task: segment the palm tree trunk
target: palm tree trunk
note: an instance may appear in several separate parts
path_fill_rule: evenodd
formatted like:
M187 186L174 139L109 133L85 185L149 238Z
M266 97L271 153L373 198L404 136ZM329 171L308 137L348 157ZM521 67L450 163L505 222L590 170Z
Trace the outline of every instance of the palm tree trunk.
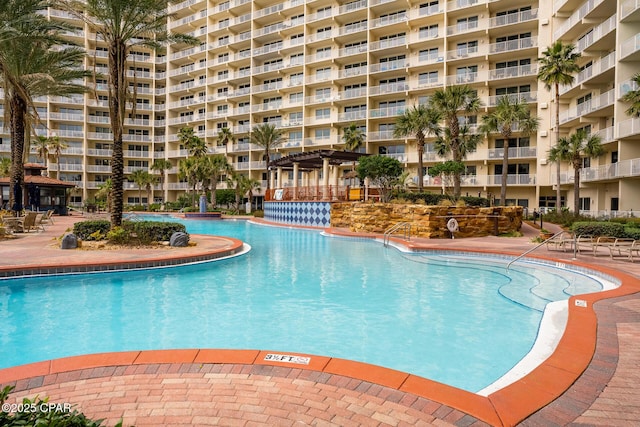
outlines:
M265 156L267 172L267 182L266 186L265 195L267 196L269 195L270 187L270 175L271 177L270 165L269 150L265 148Z
M502 206L506 206L507 181L508 177L508 161L509 157L508 150L508 139L505 139L504 152L503 157L502 168L501 181L502 179L501 186L500 200Z
M559 112L560 104L559 85L557 82L555 85L555 99L556 105L555 116L555 125L556 147L559 143L560 139L560 110ZM560 174L561 172L561 166L559 160L556 164L556 187L557 185L556 194L556 211L560 213L561 207L561 188L560 190L561 180Z
M577 216L580 214L580 164L574 166L574 215Z
M25 122L26 104L23 99L16 95L10 99L11 105L10 117L11 123L11 149L12 159L10 177L9 209L17 216L23 208L24 180L24 170L25 128L24 126Z
M218 180L217 174L214 174L210 180L211 188L211 199L212 209L216 210L215 209L217 204L217 197L216 192L217 188Z
M460 129L459 122L456 115L453 119L449 120L449 125L451 140L451 149L454 161L459 162L461 161L460 145L459 140L459 135ZM461 178L460 173L456 172L453 176L454 186L454 198L459 199L461 192Z
M423 168L424 168L423 164L424 142L422 142L418 141L417 147L418 151L418 189L421 194L423 191Z
M123 191L124 171L123 148L123 118L126 105L126 89L125 64L127 53L125 44L116 42L115 44L109 47L109 76L111 80L110 91L109 95L110 117L114 138L112 161L112 179L113 211L111 214L111 223L112 227L118 226L122 225L123 202L124 190Z

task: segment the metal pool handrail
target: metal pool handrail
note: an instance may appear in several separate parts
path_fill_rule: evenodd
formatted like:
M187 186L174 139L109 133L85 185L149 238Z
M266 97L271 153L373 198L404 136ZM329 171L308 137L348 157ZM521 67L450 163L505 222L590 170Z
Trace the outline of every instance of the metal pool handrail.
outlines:
M510 265L522 258L526 255L532 252L538 248L559 236L563 234L564 232L565 231L560 231L552 236L552 237L548 239L543 241L532 248L526 251L514 259L509 262L506 268L506 271L509 271Z
M411 222L401 222L390 227L384 232L383 241L384 247L388 246L391 234L395 233L397 231L402 228L404 228L404 233L403 235L405 240L410 240L411 226Z

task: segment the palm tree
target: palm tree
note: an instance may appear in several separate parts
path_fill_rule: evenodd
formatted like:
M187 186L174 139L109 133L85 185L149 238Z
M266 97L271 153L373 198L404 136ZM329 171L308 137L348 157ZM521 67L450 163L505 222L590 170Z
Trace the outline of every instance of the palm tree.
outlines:
M47 166L47 161L49 154L49 141L48 137L42 135L38 135L32 142L33 146L35 147L38 158L43 159L43 163L46 168Z
M60 157L64 149L68 148L68 144L60 140L59 137L54 135L54 136L48 138L49 145L48 146L50 152L54 155L56 159L57 169L57 173L56 178L60 179Z
M211 189L211 204L214 210L217 204L216 192L221 175L230 175L233 171L231 166L224 155L211 155L203 159L207 173L209 177Z
M190 157L185 159L180 160L178 167L179 171L179 177L182 179L186 179L188 184L193 189L192 200L192 205L195 206L195 200L198 184L202 182L206 177L206 171L203 165L203 158Z
M558 145L560 140L560 96L559 89L560 85L569 85L573 83L575 74L579 72L580 68L577 62L581 55L580 53L574 52L575 46L571 44L565 44L558 40L544 51L542 57L538 59L540 65L537 77L545 86L547 90L554 89L555 97L555 133L556 145ZM561 209L560 172L560 164L558 161L556 172L556 208Z
M636 73L632 78L632 81L636 83L637 88L636 90L632 90L626 93L623 98L624 101L632 104L626 111L629 116L636 117L640 117L640 73Z
M351 123L348 127L344 128L342 138L345 144L345 150L355 152L365 144L365 140L366 136L365 134L356 123ZM352 161L352 175L355 175L356 160Z
M436 149L442 153L451 153L454 162L462 162L467 152L473 152L480 141L479 135L471 133L469 127L465 125L461 127L458 115L462 112L467 115L477 113L482 104L475 91L467 85L461 86L449 86L444 89L437 90L430 99L428 108L441 112L445 123L445 129L436 141ZM454 183L454 197L460 197L461 189L461 177L459 173L455 173L453 177Z
M220 129L218 134L217 143L218 146L224 146L225 148L225 152L228 152L228 144L229 142L234 143L236 139L235 138L235 137L229 128L225 127L221 129Z
M113 197L112 188L112 181L109 177L105 182L98 187L98 190L95 195L96 200L105 200L106 204L106 208L108 212L112 212L113 204L112 195Z
M83 78L89 74L81 69L85 53L82 49L61 44L61 29L67 26L62 24L49 22L46 17L38 13L46 9L49 2L34 0L5 0L0 8L0 84L5 90L5 106L10 124L12 169L10 175L10 208L15 212L22 210L22 205L24 178L24 160L28 153L27 136L32 133L33 124L38 121L37 111L32 100L37 96L56 95L63 96L83 92L86 88L74 82Z
M124 192L123 188L124 178L123 140L125 112L128 99L127 58L132 49L143 47L158 51L168 42L187 43L198 43L197 39L190 36L169 32L167 23L170 16L168 9L170 0L57 0L65 9L85 22L89 32L93 32L106 43L108 54L108 69L109 115L113 133L112 175L113 185L113 211L111 217L111 227L121 226L124 200Z
M539 119L531 115L531 112L525 100L521 100L516 96L505 95L499 99L495 110L487 115L483 116L480 131L488 137L491 132L499 132L504 139L502 170L500 199L502 205L506 205L507 179L509 153L508 140L512 137L513 128L517 126L520 132L523 136L528 136L537 129L539 123Z
M601 139L599 135L595 134L588 134L584 129L580 129L576 132L568 137L561 138L558 144L550 149L548 155L550 161L558 163L565 161L570 163L574 170L574 213L577 217L579 213L580 170L583 166L583 158L595 158L605 153L605 151L601 144Z
M264 158L266 162L267 170L268 172L270 169L270 165L271 161L270 156L270 152L285 142L285 138L283 136L283 131L272 124L268 123L263 123L253 128L251 134L251 142L263 148L264 150ZM268 175L267 177L266 193L268 194L270 189L270 180Z
M150 193L152 184L155 182L155 177L147 171L142 169L138 169L133 172L131 177L134 182L138 186L139 190L139 196L141 206L142 204L142 188L144 187L147 191L147 210L150 205Z
M252 205L253 199L253 191L256 190L260 191L260 182L247 176L242 174L232 173L228 179L228 184L234 188L235 198L236 211L239 211L241 202L243 197L246 196Z
M424 105L419 105L406 110L396 121L393 135L397 138L403 138L413 134L416 139L418 155L418 188L421 193L423 190L423 179L424 173L423 158L425 143L425 138L430 134L440 137L441 131L439 122L443 119L440 110L433 108L428 108Z
M158 171L160 175L159 178L160 182L161 190L163 194L162 199L164 202L164 190L165 172L173 167L172 163L168 160L164 159L156 159L152 165L150 170Z
M193 128L189 127L182 127L178 132L178 139L183 146L188 150L190 156L197 157L197 158L205 156L207 152L206 142L198 136L194 132Z

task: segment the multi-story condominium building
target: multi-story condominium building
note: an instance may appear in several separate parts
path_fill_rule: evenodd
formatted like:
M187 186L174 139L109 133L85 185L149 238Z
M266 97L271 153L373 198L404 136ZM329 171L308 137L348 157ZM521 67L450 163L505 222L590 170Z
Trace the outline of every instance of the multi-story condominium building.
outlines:
M188 0L170 6L169 30L194 35L202 41L198 47L171 46L161 55L142 50L131 52L128 75L136 111L125 122L125 173L149 168L156 158L170 159L175 167L168 171L164 195L156 185L156 198L173 201L188 188L179 178L177 163L187 155L176 134L187 125L208 142L210 152L225 154L235 169L265 183L268 178L262 148L250 144L250 130L259 123L272 123L285 130L286 143L276 150L275 157L320 149L343 148L343 129L354 122L366 132L366 152L397 158L418 179L415 140L393 138L394 121L409 107L426 101L436 89L465 83L474 89L484 104L477 115L463 118L473 129L505 93L525 99L541 121L537 132L525 137L517 132L507 141L494 134L467 156L461 193L494 197L500 193L503 150L509 150L507 203L542 209L555 206L556 167L547 158L549 149L555 142L555 98L537 78L539 56L555 39L574 44L581 55L581 70L572 86L560 88L560 131L563 137L581 128L601 135L606 154L594 159L585 159L581 175L580 209L594 213L622 213L640 209L640 119L627 116L622 96L634 87L630 78L640 70L640 0L284 0ZM60 159L60 179L77 182L71 203L84 204L110 175L111 139L106 80L96 79L94 91L78 97L38 99L38 112L46 125L37 130L44 135L56 134L69 145ZM67 36L87 49L86 67L107 74L106 47L77 20L61 10L49 9L49 18L65 20L78 28ZM564 204L573 210L573 169L563 163L561 179ZM237 140L225 147L215 145L220 128L229 127ZM423 159L427 167L442 161L428 142ZM140 203L136 185L126 184L125 203ZM425 190L443 191L441 180L424 175ZM0 156L9 155L9 137L5 126L0 146ZM293 185L292 172L285 172L277 181L283 186ZM59 165L49 164L52 177Z

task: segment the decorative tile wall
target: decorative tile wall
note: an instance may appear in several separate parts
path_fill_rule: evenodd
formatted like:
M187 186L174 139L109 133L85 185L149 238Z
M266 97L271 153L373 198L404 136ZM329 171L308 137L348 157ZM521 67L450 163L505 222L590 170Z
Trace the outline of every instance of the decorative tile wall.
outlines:
M327 202L320 202L307 201L303 202L265 202L264 216L265 220L284 224L305 226L320 227L324 228L330 226L330 219L331 203Z

